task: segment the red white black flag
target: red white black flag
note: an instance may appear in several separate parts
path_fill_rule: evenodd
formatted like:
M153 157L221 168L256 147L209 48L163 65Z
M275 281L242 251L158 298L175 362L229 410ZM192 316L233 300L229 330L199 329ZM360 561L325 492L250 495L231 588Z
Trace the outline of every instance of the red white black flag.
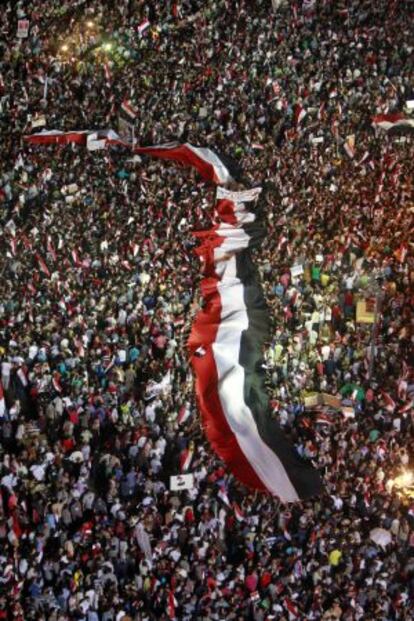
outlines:
M89 137L93 136L93 143L97 141L106 145L119 145L132 149L134 153L141 154L177 162L183 165L196 169L204 180L219 185L226 185L234 180L241 173L230 159L218 154L206 147L200 147L185 143L174 142L146 147L133 145L131 141L123 139L114 130L82 131L62 132L58 130L51 130L25 136L27 143L44 145L49 144L65 144L74 143L86 146Z
M262 350L270 329L269 312L261 288L257 271L252 261L250 248L260 244L266 233L259 221L257 209L248 207L259 197L261 189L257 188L244 192L230 192L218 187L215 220L220 223L208 231L195 234L202 242L196 251L202 260L203 279L200 286L205 305L195 318L189 341L189 348L196 381L196 393L206 434L213 448L237 478L249 487L265 491L280 497L283 502L291 502L317 495L322 489L320 476L309 463L302 461L271 415L265 388L262 366Z
M285 503L313 497L322 491L322 484L318 472L307 462L302 460L273 418L265 388L262 358L262 350L270 332L270 315L262 291L258 274L252 260L251 249L260 245L266 233L261 223L255 203L261 192L260 187L242 192L231 192L219 186L214 217L216 224L210 230L196 233L200 241L197 252L203 263L201 289L205 304L194 321L188 345L196 380L196 393L206 434L214 450L238 479L250 488L267 492L278 497ZM171 160L196 169L205 180L223 187L232 181L237 170L229 160L207 148L187 144L172 143L147 147L134 147L133 152ZM89 132L72 132L68 134L57 132L43 132L26 138L30 143L39 144L77 142L86 146ZM93 132L108 143L132 148L132 144L121 140L113 131ZM191 464L193 452L191 448L181 453L181 471L185 472ZM299 113L297 123L304 117Z
M194 455L194 451L192 447L184 449L183 449L180 455L180 472L184 473L188 471L190 467Z
M40 254L36 254L35 257L38 263L40 269L49 279L51 275L49 270L44 260Z
M168 592L167 614L169 619L173 621L176 617L175 614L175 610L178 604L178 603L175 597L173 588L170 588Z
M397 135L410 133L414 133L414 119L409 118L400 113L394 113L390 114L385 114L377 115L372 118L372 124L373 126L386 131L390 135Z
M137 111L133 106L129 100L125 99L124 100L121 105L121 112L124 117L131 122L133 122L137 116Z

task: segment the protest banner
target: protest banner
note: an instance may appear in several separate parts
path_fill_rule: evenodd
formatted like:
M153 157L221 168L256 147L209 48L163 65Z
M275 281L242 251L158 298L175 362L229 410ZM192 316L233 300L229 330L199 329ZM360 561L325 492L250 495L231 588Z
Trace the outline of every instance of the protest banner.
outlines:
M184 474L182 475L170 476L170 490L173 491L189 490L194 488L194 474Z
M290 270L292 278L298 277L304 273L303 265L299 264L291 267Z
M27 38L29 33L29 28L30 24L29 20L23 19L19 20L18 19L17 36L19 38Z

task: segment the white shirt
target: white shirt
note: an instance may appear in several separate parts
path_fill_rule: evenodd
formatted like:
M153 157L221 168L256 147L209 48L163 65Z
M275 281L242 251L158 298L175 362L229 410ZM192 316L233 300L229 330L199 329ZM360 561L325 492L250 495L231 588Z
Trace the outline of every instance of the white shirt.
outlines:
M13 488L16 484L18 479L17 478L14 474L9 474L4 476L1 480L1 484L6 487L12 492Z
M10 373L12 365L10 362L4 361L1 364L1 372L3 377L7 377L10 376Z
M145 417L148 422L153 423L155 420L155 407L151 404L149 405L147 405L145 409Z
M37 481L43 481L45 477L45 466L36 464L32 466L31 466L30 470Z
M35 358L39 350L38 346L34 344L35 345L31 345L29 349L29 357L32 361Z
M324 345L321 349L322 357L323 361L324 361L328 360L330 353L330 346L328 345Z

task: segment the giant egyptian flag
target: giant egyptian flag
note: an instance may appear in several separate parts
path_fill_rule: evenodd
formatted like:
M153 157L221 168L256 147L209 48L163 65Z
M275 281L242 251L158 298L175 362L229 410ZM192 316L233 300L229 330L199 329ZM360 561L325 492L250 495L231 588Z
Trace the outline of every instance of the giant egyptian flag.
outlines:
M215 215L219 223L210 231L195 234L202 240L197 252L202 261L203 278L201 288L205 305L195 319L189 341L189 346L196 382L196 392L206 434L213 448L239 480L251 488L267 491L288 503L318 495L322 487L319 475L311 465L301 460L275 420L271 418L269 404L264 384L264 373L262 369L262 349L269 335L269 312L261 288L257 271L253 264L250 249L260 244L265 234L254 210L246 208L259 197L260 188L242 192L231 192L218 187Z
M205 304L194 321L188 345L195 376L196 393L206 434L214 450L238 479L251 488L269 492L287 503L315 496L321 492L322 486L319 474L309 463L302 460L270 414L269 404L265 389L262 365L262 350L269 334L269 313L262 291L257 271L252 262L251 249L260 244L265 234L256 210L248 207L254 205L260 193L260 188L239 192L231 192L219 186L214 216L217 223L211 230L194 233L201 240L197 252L202 262L203 278L201 288ZM176 161L195 168L205 180L219 185L227 185L232 179L231 169L225 160L209 149L185 144L171 143L167 145L134 148L135 152ZM29 142L36 144L64 144L72 142L95 148L112 144L133 147L110 130L97 132L44 132L26 137Z
M196 169L204 180L220 185L227 185L238 173L231 165L228 158L220 156L209 148L195 146L188 143L181 144L176 142L150 146L133 146L130 142L121 139L119 135L112 130L105 130L91 131L77 130L69 132L64 132L57 130L47 130L41 132L25 136L25 140L30 143L43 145L50 144L65 144L74 143L86 146L91 150L103 149L107 145L117 145L129 148L136 153L174 161Z

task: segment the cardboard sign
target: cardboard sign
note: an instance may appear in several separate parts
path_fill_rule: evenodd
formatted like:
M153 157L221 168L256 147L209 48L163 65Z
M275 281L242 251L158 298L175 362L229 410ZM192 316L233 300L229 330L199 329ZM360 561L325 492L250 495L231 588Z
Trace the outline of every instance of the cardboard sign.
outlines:
M306 409L311 408L318 407L316 406L320 405L319 394L317 393L312 393L304 397L304 405Z
M346 419L351 418L355 418L355 411L353 407L347 406L345 406L341 408L341 410L343 415Z
M45 115L41 115L32 119L31 123L32 129L46 126L46 119Z
M326 393L311 393L303 398L305 409L312 409L321 406L325 406L334 409L341 410L341 399L333 395Z
M363 299L357 301L356 314L356 319L357 323L373 324L375 320L375 299Z
M18 19L17 37L20 38L27 38L28 36L30 23L29 20L23 19L19 20Z
M170 491L176 491L189 490L194 488L194 474L184 474L182 475L170 476Z
M341 409L341 399L333 395L331 395L327 393L321 393L322 403L322 404L330 407L336 409Z

